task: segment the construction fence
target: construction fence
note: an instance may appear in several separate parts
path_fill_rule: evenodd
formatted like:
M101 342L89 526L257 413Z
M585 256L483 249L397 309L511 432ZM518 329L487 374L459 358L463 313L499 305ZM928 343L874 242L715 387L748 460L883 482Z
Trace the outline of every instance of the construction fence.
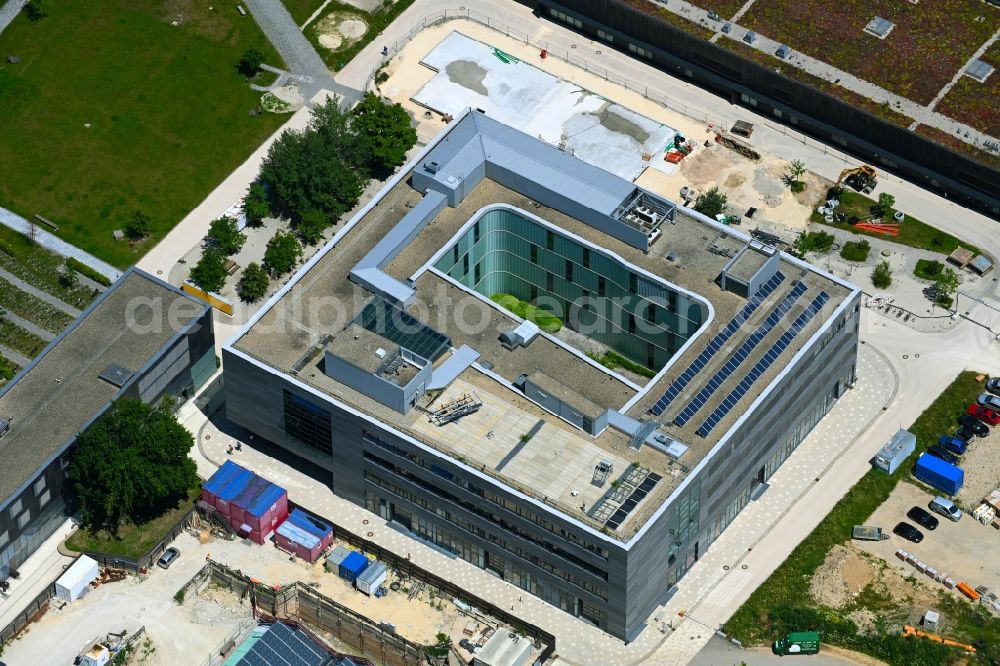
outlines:
M132 573L139 573L153 565L175 538L190 525L196 509L192 507L164 536L161 540L144 555L138 558L131 558L121 555L87 551L82 553L97 561L102 568L124 569Z
M48 609L50 600L55 594L55 585L54 580L11 622L7 626L0 630L0 647L4 646L15 638L30 624L38 620Z

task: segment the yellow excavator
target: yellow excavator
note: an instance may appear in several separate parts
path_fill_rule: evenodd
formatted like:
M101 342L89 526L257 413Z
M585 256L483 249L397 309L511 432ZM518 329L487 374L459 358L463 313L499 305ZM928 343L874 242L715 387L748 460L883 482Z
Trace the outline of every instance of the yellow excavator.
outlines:
M846 185L857 191L867 194L871 193L875 188L877 184L877 171L871 166L867 165L863 165L856 168L850 169L844 169L841 173L835 187L839 189Z

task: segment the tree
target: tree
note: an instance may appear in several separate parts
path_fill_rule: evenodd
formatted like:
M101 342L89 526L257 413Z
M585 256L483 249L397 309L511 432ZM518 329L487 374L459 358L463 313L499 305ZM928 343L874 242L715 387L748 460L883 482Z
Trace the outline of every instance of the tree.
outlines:
M694 208L699 212L709 217L713 218L722 213L728 201L727 196L719 190L718 186L714 186L708 191L698 195Z
M261 226L263 219L271 215L270 206L265 189L261 183L255 182L250 186L249 191L244 200L243 209L247 219L247 225L255 228Z
M813 251L821 253L829 251L832 247L835 241L834 236L823 231L817 231L815 232L802 232L796 240L796 248L803 254L809 251Z
M956 291L959 283L958 276L953 269L945 267L940 273L934 284L935 303L943 307L951 307L953 300L953 295Z
M148 237L150 230L150 225L151 219L144 212L136 210L131 219L125 223L124 230L127 237L133 241L140 241Z
M277 277L290 271L302 255L302 246L293 234L284 232L278 231L266 246L264 257L264 266L272 276Z
M225 256L215 248L206 248L197 264L193 267L190 273L190 280L201 289L208 292L219 292L224 285L227 275L225 268Z
M874 286L881 289L889 287L892 281L892 270L887 260L882 260L875 267L871 275L871 279Z
M266 271L256 262L251 262L245 269L237 286L237 291L240 297L244 302L251 303L260 300L265 294L269 285L269 277Z
M310 245L315 245L320 239L323 233L330 225L329 221L324 213L319 210L310 210L301 214L298 224L296 225L296 229L303 243Z
M240 232L234 219L225 216L217 219L212 222L207 236L212 246L216 248L223 256L231 256L240 250L243 246L246 240L246 236Z
M188 455L194 443L192 435L175 419L168 406L152 407L138 400L123 398L114 403L106 413L77 437L76 444L67 472L67 485L71 505L86 528L92 531L107 529L114 535L121 525L129 522L138 524L157 516L176 505L198 482L195 463Z
M286 131L271 145L261 167L259 180L268 187L271 212L297 222L305 211L321 210L329 220L336 220L357 202L367 178L364 153L356 136L349 125L347 116L337 106L333 99L324 104L318 105L304 131Z
M369 158L369 164L374 171L385 171L404 163L406 153L415 145L417 138L416 130L412 127L410 117L400 104L387 104L371 92L367 92L360 103L353 108L351 126L358 136Z
M242 75L249 79L255 77L264 61L264 54L259 50L255 48L251 48L243 53L238 63L237 68Z
M878 202L879 207L883 210L883 216L888 217L892 216L895 203L895 199L893 195L884 192L879 195Z
M787 176L785 177L785 181L793 192L802 192L805 188L805 184L800 178L806 171L805 163L797 159L789 163Z
M60 274L59 279L60 284L68 289L76 289L79 285L79 277L76 270L72 266L69 261L66 261Z

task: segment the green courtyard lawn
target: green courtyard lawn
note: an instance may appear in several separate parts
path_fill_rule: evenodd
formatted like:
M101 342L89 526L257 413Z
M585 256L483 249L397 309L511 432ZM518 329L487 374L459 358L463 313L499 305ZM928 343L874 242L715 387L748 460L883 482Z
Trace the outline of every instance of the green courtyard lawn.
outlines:
M251 17L241 17L234 6L177 0L138 3L121 0L46 3L47 18L32 23L21 13L2 34L3 53L20 55L20 64L0 64L0 108L3 112L0 146L0 203L29 219L39 213L59 225L58 235L119 267L131 265L175 225L286 119L279 115L248 116L260 99L235 68L243 51L258 48L269 64L284 66ZM152 237L134 247L112 240L112 230L121 229L137 209L150 216Z
M200 495L200 485L190 489L188 497L179 501L175 507L156 518L139 525L126 524L120 527L118 537L112 537L107 531L100 531L94 535L80 528L68 538L65 544L68 549L78 552L94 552L121 556L136 559L143 556L164 537L167 532L188 512Z
M294 20L296 24L300 26L322 5L324 0L282 0L283 4Z
M872 468L849 490L832 510L725 624L723 630L746 644L766 643L791 631L808 629L820 631L823 642L866 653L895 666L953 663L945 660L953 655L934 643L903 638L884 625L873 634L860 634L846 612L826 607L816 602L810 594L810 580L833 546L850 540L853 525L863 524L889 496L899 481L909 478L916 457L936 441L940 433L949 431L957 418L983 388L975 372L962 372L908 428L917 437L916 452L891 476ZM981 638L990 644L991 653L1000 647L1000 622L980 607L941 592L939 604L947 607L950 638L970 642ZM862 593L848 611L858 608L870 610L880 617L886 617L898 609L888 607L886 600L878 595Z
M810 221L912 247L948 254L960 246L964 247L978 253L979 251L976 247L906 214L900 226L899 235L895 237L887 236L871 231L866 231L863 225L849 225L845 222L826 223L824 217L817 212L814 207ZM867 216L870 208L878 203L860 193L845 189L839 198L841 204L835 211L845 213L847 217L856 216L862 218ZM890 223L895 221L887 217L884 222Z

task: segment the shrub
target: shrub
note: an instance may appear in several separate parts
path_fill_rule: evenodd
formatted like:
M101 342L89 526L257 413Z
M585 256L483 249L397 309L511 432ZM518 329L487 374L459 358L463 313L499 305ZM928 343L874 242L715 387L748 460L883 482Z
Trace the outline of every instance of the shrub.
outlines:
M882 259L876 266L871 275L872 284L877 288L883 289L889 287L892 282L892 271L888 261Z
M720 191L718 187L713 186L712 188L698 196L694 205L694 209L707 216L713 218L722 213L728 201L727 196Z
M260 300L265 294L269 285L269 277L266 271L256 262L251 262L245 269L237 286L237 290L240 297L243 301L250 303Z
M264 61L264 54L259 50L255 48L251 48L244 52L238 62L237 67L238 71L244 76L249 79L255 77Z
M150 217L141 211L135 211L132 217L124 226L125 235L131 240L136 241L140 241L148 237L150 230Z
M945 267L940 261L921 259L917 261L914 273L919 278L936 281L940 276Z
M834 236L822 231L814 232L803 232L798 238L796 242L796 248L803 254L810 251L818 252L820 253L829 251L832 247L834 242Z
M320 210L313 209L300 214L296 229L303 243L310 245L315 245L322 237L323 232L330 226L327 216Z
M846 260L858 262L863 262L867 260L870 250L870 246L869 242L865 240L850 242L845 243L840 252L840 256Z
M44 10L44 5L43 0L29 0L24 6L24 11L30 21L37 21L49 15Z
M104 286L110 286L111 280L101 273L72 257L67 257L65 263L67 268L69 268Z

